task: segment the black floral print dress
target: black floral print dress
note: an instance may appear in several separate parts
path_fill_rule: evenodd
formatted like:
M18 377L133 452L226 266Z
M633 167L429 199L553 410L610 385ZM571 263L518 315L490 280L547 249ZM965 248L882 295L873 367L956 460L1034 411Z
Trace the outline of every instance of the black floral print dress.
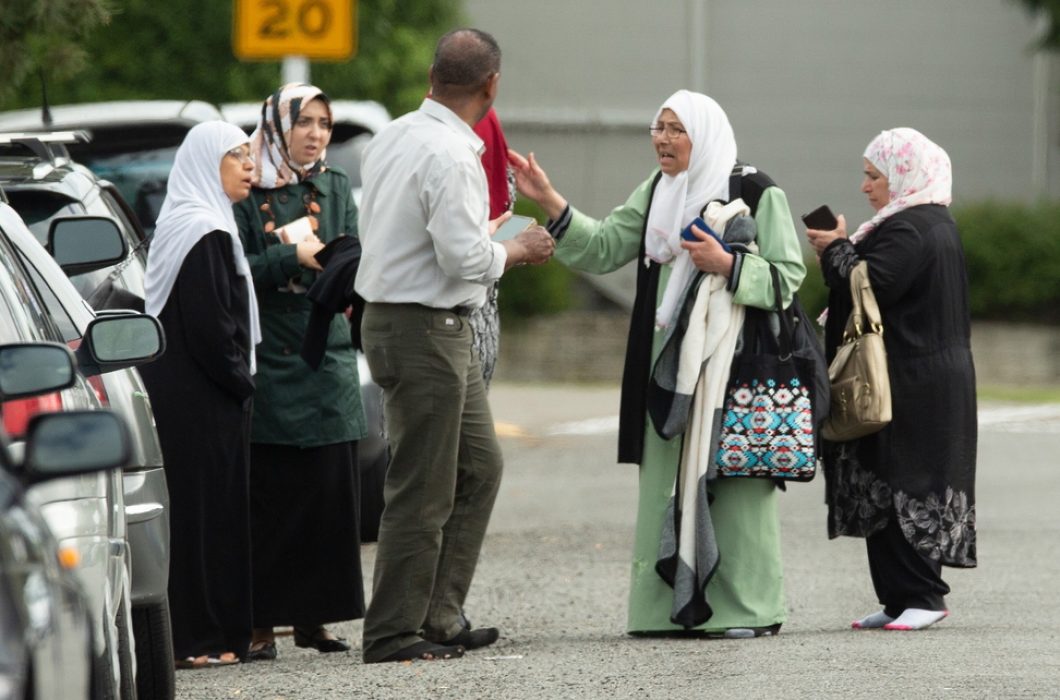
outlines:
M867 537L879 531L894 517L911 545L927 558L947 566L972 567L977 565L974 491L977 445L975 372L971 353L967 274L958 230L946 206L921 204L895 214L855 245L842 238L827 248L821 256L822 271L830 292L825 341L829 360L834 356L850 311L849 272L860 259L868 262L870 280L881 309L891 385L893 420L883 431L851 442L826 443L824 455L829 536Z

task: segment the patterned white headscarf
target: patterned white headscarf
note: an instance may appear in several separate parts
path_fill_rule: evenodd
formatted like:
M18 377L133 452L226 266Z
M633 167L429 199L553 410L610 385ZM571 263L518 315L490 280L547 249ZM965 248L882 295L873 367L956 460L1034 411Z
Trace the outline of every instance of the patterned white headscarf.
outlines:
M876 229L881 222L900 211L917 205L932 204L950 205L952 198L952 172L950 157L942 148L913 128L897 128L883 131L870 142L863 155L871 163L888 179L890 199L871 219L861 224L849 239L855 243Z
M248 138L241 128L227 122L213 121L198 124L189 131L175 155L174 164L168 179L167 191L150 244L145 280L146 312L157 317L165 306L187 255L202 238L213 231L225 231L230 235L237 272L245 280L249 297L250 357L251 373L256 369L254 346L261 341L257 304L251 273L238 232L231 201L224 190L220 173L221 164L227 152L248 142Z
M331 107L326 95L316 86L297 83L290 83L280 88L277 93L267 98L263 103L257 126L250 138L251 152L255 162L253 185L265 189L273 189L300 182L321 172L326 158L326 149L321 150L319 158L316 162L308 164L294 163L291 159L289 148L292 127L297 120L302 106L319 97L327 108L329 119L332 118Z
M681 248L680 233L711 200L727 201L729 194L729 179L737 158L737 147L731 125L723 109L709 96L681 89L666 100L656 113L653 123L657 123L664 108L673 111L686 131L692 147L688 169L673 176L663 174L653 194L646 230L645 248L647 256L660 263L673 263L674 267L657 314L656 323L664 327L668 325L677 302L694 270L688 252Z

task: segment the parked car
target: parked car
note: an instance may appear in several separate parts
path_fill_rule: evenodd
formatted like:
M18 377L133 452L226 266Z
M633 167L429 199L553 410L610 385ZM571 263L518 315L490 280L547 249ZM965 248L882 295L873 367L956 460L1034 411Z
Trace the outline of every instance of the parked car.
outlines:
M0 156L0 184L9 200L39 242L54 255L57 245L78 248L93 241L97 248L105 241L126 251L108 264L74 265L59 263L81 296L85 298L98 314L120 309L143 311L147 237L123 196L112 184L95 176L89 169L71 161L65 147L84 142L84 134L51 132L14 139L24 150L21 155ZM147 392L137 371L131 368L103 376L102 389L109 405L124 416L132 429L134 459L123 472L125 511L132 565L131 600L132 620L136 638L137 684L140 696L164 699L173 698L175 687L172 668L173 653L168 608L169 535L168 497L162 453ZM51 240L54 222L73 218L83 221L66 228L74 236L65 243ZM77 337L92 315L78 312L77 328L66 333L70 338ZM81 305L71 298L60 302L59 306ZM0 135L0 148L11 138ZM94 228L87 228L88 221L96 221Z
M90 607L77 574L79 551L57 542L39 509L25 495L25 490L51 481L84 478L121 466L128 458L129 447L123 424L115 414L102 411L39 414L31 420L25 436L24 458L13 455L4 439L0 438L0 697L24 700L48 700L88 698L93 691L93 624ZM0 401L20 400L69 389L85 381L76 373L71 350L60 344L22 343L0 345Z
M82 562L77 571L91 603L94 625L96 697L136 698L137 680L159 677L163 686L166 673L172 682L172 653L170 640L165 668L154 670L151 644L133 645L131 605L130 559L134 556L128 543L132 532L143 524L145 533L152 536L153 522L139 523L125 512L123 473L119 471L44 484L30 491L30 498L39 505L60 543L77 547ZM82 373L90 380L92 402L128 409L127 401L147 404L144 392L118 396L127 386L113 383L116 375L128 380L131 366L158 356L164 344L158 321L146 315L127 313L96 318L63 272L7 204L0 204L0 291L0 298L9 299L7 317L23 319L8 325L22 333L12 338L5 335L0 321L0 340L53 340L78 350ZM92 265L112 265L126 253L119 234L111 220L81 217L54 222L50 239L56 254L71 268L86 269ZM16 437L26 426L25 417L41 411L72 408L72 398L47 394L28 406L3 405L4 428ZM119 338L129 361L102 364L91 357L93 327L124 329ZM98 246L70 245L82 238L85 229L93 231ZM164 547L163 570L168 566L168 546ZM140 665L134 655L148 660ZM162 574L163 592L167 574ZM162 479L162 500L166 500Z
M146 231L151 232L165 194L165 186L177 148L190 128L201 122L224 119L216 106L198 100L137 100L50 106L51 123L45 124L41 110L25 109L0 113L0 128L1 132L83 130L88 132L90 140L68 146L73 160L86 166L100 177L113 183L132 207Z

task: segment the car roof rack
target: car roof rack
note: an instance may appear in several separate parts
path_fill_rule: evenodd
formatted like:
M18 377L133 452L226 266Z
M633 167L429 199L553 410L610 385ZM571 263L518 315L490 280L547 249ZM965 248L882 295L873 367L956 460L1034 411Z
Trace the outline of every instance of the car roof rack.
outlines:
M16 132L0 133L0 149L5 146L20 146L32 152L36 157L49 162L53 165L59 165L71 159L64 144L81 143L88 143L91 139L90 133L83 130L68 130L66 131L35 132Z

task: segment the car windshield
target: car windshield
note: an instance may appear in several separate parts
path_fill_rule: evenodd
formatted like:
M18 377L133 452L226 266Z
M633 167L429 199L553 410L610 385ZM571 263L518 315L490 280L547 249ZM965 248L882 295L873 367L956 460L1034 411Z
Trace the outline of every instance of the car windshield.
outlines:
M166 191L166 182L175 157L176 147L168 147L97 157L85 157L82 162L98 176L113 183L125 200L131 204L146 233L152 232Z

